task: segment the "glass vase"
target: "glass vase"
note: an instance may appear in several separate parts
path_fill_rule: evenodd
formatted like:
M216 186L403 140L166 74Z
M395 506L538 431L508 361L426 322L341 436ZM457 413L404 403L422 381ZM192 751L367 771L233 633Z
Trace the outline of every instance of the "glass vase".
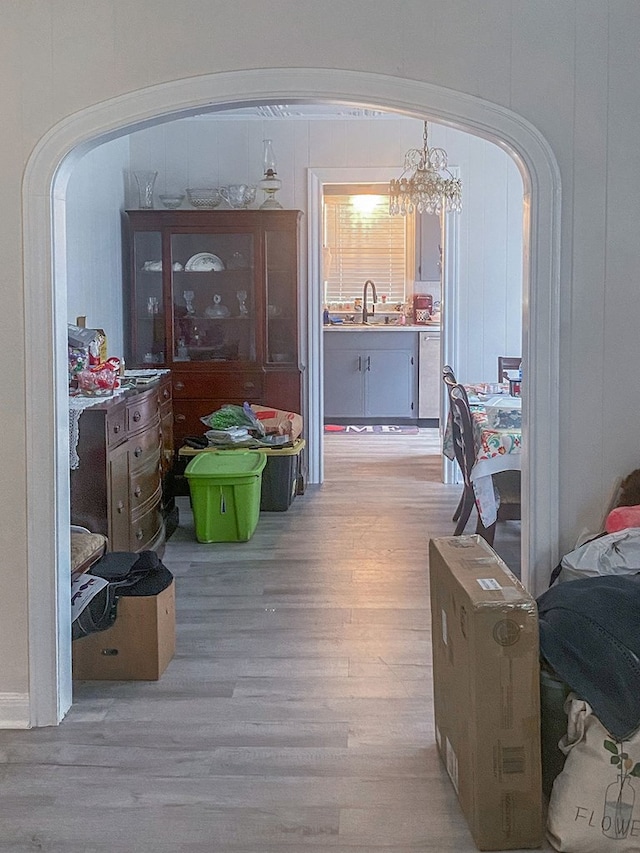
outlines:
M153 199L154 187L157 176L157 171L134 171L134 176L137 184L139 193L139 205L140 209L154 209Z

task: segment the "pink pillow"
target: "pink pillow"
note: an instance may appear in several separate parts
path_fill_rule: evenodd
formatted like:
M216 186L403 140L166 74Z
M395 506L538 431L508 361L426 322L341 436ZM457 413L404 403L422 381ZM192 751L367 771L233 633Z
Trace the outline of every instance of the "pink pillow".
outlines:
M614 508L607 517L605 524L606 533L612 533L629 528L633 528L640 527L640 505L622 506Z

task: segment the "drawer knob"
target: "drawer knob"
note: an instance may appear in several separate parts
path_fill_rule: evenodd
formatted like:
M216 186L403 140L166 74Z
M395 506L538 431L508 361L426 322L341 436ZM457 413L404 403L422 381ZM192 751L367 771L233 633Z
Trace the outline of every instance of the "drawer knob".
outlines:
M177 414L175 417L176 422L184 422L186 419L186 415L182 414Z
M166 389L163 390L163 395L165 399L169 399L170 396L170 392Z
M116 424L113 428L113 432L116 434L118 434L119 433L121 429L121 425L120 424Z
M133 415L133 421L136 422L140 421L141 417L141 415L139 411L136 411Z
M134 490L134 494L136 497L140 497L142 490L140 486L138 485L137 485Z
M174 387L178 390L183 390L184 388L185 387L183 382L181 381L176 381Z
M139 528L136 532L135 536L138 541L142 540L144 533L142 528Z
M134 455L137 457L139 457L142 455L143 451L142 447L138 446L137 446L134 451Z

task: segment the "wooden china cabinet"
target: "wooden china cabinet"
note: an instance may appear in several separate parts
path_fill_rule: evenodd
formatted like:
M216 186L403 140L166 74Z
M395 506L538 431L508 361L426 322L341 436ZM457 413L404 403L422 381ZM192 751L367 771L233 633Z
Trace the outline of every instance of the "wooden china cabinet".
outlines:
M172 372L175 447L180 447L186 435L201 434L207 429L200 419L227 403L254 403L301 413L301 373L299 365L298 294L298 251L300 211L292 210L131 210L126 213L128 272L126 284L129 310L127 368L169 368Z

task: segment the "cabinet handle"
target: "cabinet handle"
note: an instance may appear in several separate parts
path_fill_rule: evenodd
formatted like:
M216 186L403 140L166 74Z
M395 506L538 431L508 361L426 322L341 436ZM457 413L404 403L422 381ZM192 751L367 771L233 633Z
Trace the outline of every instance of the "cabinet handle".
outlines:
M142 490L140 486L139 485L134 489L134 493L135 497L140 497Z
M121 514L122 513L124 509L124 505L122 501L119 501L117 505L117 512Z
M119 433L121 429L121 425L120 424L116 424L115 426L114 424L113 431L116 435L117 434Z
M142 447L138 446L139 447L136 447L134 451L134 455L137 457L139 457L142 455L143 451Z
M142 528L140 528L137 530L135 535L137 540L142 540L144 533Z
M256 383L248 381L250 382L246 382L243 387L246 389L251 389L255 387L255 384Z
M182 414L176 414L175 419L176 422L184 422L186 419L186 415Z
M366 370L369 371L371 370L371 357L369 356L367 356L367 361Z
M358 356L358 372L362 372L362 357L360 356Z
M141 419L141 415L139 411L135 411L133 415L133 421L137 423Z
M163 395L165 399L168 399L170 396L170 392L166 389L163 390Z
M179 381L176 381L174 386L176 389L177 390L183 390L184 388L185 387L183 382L178 380Z

